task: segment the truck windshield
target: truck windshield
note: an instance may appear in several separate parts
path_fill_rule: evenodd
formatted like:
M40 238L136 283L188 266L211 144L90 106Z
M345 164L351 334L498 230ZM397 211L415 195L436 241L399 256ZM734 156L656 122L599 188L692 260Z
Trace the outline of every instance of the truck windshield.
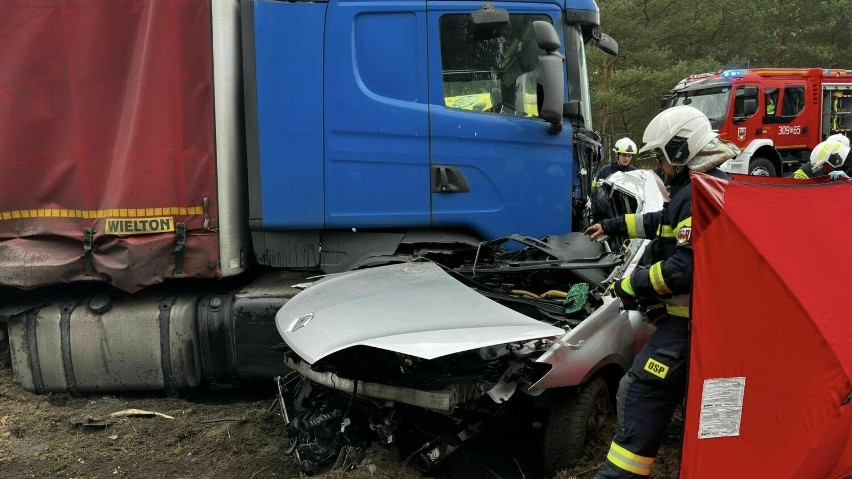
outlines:
M535 20L551 20L545 15L515 15L510 16L510 22L494 38L478 39L470 32L469 15L445 15L440 21L444 98L446 107L468 110L490 112L508 116L537 117L536 88L538 56L543 53L535 42L532 25Z
M729 104L730 90L729 86L718 87L695 90L678 92L674 97L671 106L684 105L688 105L696 108L703 112L711 122L714 129L718 129L726 116Z

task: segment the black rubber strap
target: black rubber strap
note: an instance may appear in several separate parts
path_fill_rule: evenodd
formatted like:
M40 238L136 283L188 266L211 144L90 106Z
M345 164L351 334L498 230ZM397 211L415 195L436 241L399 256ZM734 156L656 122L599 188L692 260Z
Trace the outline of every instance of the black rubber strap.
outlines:
M177 299L176 295L160 300L159 309L160 349L161 349L161 365L165 390L169 396L173 397L177 396L177 392L174 386L174 382L172 374L172 369L170 349L170 314L173 306Z
M70 337L70 321L72 313L80 302L69 302L61 305L60 328L60 342L63 366L66 383L69 393L75 397L79 397L80 395L74 372L71 354Z
M85 269L85 279L93 279L93 237L94 233L92 228L84 228L83 233L83 251L84 249L83 257Z
M38 309L33 309L28 312L25 320L26 332L26 336L28 347L28 353L32 378L33 386L36 393L41 394L45 392L45 388L40 366L40 362L38 352L38 345L36 333L36 326L38 315Z
M187 233L185 223L177 223L175 228L176 244L174 252L175 254L175 267L174 276L180 278L184 276L183 270L185 249Z

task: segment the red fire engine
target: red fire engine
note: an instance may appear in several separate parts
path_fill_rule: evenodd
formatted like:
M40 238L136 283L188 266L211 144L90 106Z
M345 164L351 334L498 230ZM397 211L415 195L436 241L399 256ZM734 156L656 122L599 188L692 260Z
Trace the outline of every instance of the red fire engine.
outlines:
M706 114L721 137L734 143L744 152L726 165L725 169L732 172L768 176L779 176L791 173L803 162L808 160L810 151L821 141L832 134L839 133L852 137L852 70L811 68L807 69L786 69L755 68L719 71L689 76L678 83L663 100L662 106L689 105L697 108Z

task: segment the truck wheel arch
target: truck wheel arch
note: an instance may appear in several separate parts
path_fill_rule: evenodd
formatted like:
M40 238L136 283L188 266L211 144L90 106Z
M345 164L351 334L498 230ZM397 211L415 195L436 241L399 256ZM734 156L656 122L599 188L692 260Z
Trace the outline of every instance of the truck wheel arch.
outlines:
M734 173L754 174L754 169L759 168L769 173L769 176L779 176L783 170L783 166L781 162L781 158L771 139L757 139L749 143L736 158L736 161L740 166L736 169L730 171Z

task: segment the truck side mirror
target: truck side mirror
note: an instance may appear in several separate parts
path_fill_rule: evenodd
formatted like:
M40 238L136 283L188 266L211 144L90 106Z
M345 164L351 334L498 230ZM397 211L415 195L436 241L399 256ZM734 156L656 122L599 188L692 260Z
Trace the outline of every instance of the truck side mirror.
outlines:
M534 36L540 49L545 50L548 54L559 49L561 46L561 42L555 29L551 23L544 21L533 21Z
M758 89L757 87L753 86L748 86L743 89L743 96L747 98L757 97Z
M671 96L663 96L659 98L659 103L660 109L661 111L667 109L671 100Z
M598 48L605 53L613 56L617 55L619 50L617 41L611 37L604 33L600 33L598 38L596 38L596 43Z
M562 128L564 93L564 78L563 57L558 51L561 45L557 32L551 23L544 21L533 21L534 33L538 46L547 53L538 57L537 104L540 117L551 124L547 131L553 134L560 132Z
M499 8L495 8L491 3L483 3L481 8L475 11L470 14L471 23L470 30L470 34L477 40L486 40L499 37L501 29L509 23L509 14L507 10Z

